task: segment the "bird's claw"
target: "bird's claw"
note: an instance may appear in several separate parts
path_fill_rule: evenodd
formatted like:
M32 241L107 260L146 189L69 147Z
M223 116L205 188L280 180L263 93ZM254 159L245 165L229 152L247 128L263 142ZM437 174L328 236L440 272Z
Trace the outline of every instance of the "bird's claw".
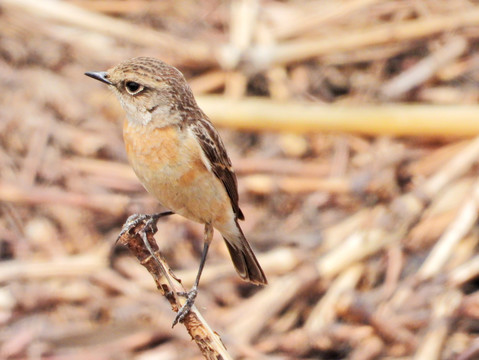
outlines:
M120 233L118 237L117 241L126 233L149 217L149 215L143 214L133 214L128 217L128 218L124 224Z
M165 211L167 212L158 213L150 215L146 214L134 214L130 215L124 224L120 233L117 240L118 241L123 235L142 222L146 222L145 223L144 231L149 228L155 232L156 232L156 223L158 219L164 216L172 215L174 213L171 211Z
M186 301L184 305L180 308L173 322L172 327L173 327L178 323L182 323L185 317L190 311L192 307L194 304L196 297L198 293L197 287L193 287L189 292L185 293L178 293L178 295L185 296L186 296Z

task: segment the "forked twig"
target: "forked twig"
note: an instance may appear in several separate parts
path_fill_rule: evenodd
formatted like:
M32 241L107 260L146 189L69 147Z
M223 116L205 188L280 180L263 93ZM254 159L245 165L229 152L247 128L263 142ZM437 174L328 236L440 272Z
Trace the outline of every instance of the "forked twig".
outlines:
M187 299L183 296L186 292L180 281L173 273L161 254L154 238L156 231L156 220L152 226L151 219L157 220L159 217L141 215L138 221L134 221L130 218L126 223L119 237L117 242L125 246L136 256L139 261L148 271L152 276L159 290L169 301L173 310L177 312ZM218 334L212 330L194 305L190 311L184 318L182 322L190 335L200 349L203 355L207 359L215 360L222 359L233 359L228 353Z

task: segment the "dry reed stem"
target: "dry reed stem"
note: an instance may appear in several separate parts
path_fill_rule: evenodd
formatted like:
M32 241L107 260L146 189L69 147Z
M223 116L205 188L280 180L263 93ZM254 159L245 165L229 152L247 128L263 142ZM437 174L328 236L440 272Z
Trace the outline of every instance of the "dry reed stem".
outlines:
M318 191L324 191L335 194L342 193L346 193L351 191L351 187L348 183L348 179L342 178L335 179L333 178L326 178L322 179L318 178L296 177L289 177L271 176L258 174L246 176L242 179L242 187L251 192L256 194L267 195L277 192L278 190L286 193L295 194L310 193Z
M280 312L291 300L295 298L300 290L314 278L318 275L312 268L308 267L291 274L287 274L277 278L261 291L245 301L232 312L228 317L228 322L231 324L229 333L241 344L247 344L251 343L253 339L261 335L270 320ZM252 313L252 309L262 316L244 316Z
M102 175L122 179L122 181L129 181L138 183L138 180L131 167L127 164L106 160L76 156L67 158L61 160L61 165L67 169L89 174L90 175Z
M34 205L44 204L60 204L78 207L106 213L114 215L119 215L123 213L130 201L129 197L125 195L109 194L84 194L61 190L57 188L38 186L30 188L16 184L0 182L0 201L15 203Z
M216 125L237 129L252 131L280 131L296 133L343 132L373 135L416 136L461 136L469 137L479 134L479 122L477 118L479 107L474 105L441 106L415 105L379 105L345 106L289 102L285 103L259 98L247 98L240 100L234 100L216 96L202 96L197 98L200 107L204 110Z
M312 309L307 320L306 321L304 327L306 331L313 334L318 333L333 324L337 316L337 312L335 307L342 295L346 292L353 290L356 286L364 270L364 265L359 263L352 265L346 269L330 284L326 293Z
M461 239L463 239L475 224L478 216L479 206L479 182L476 182L472 190L472 193L470 198L464 205L454 220L450 224L427 257L417 274L420 279L426 279L436 275L439 272L451 255L453 250Z
M225 95L232 98L241 98L246 94L247 82L248 80L247 75L241 72L232 70L237 68L243 53L251 44L255 31L259 9L259 2L256 0L241 0L231 2L230 7L230 40L228 44L221 49L221 64L224 69L231 70L225 80Z
M449 290L434 300L433 305L433 318L431 322L427 333L420 343L420 347L416 352L413 358L415 360L437 360L441 359L441 350L451 324L451 317L460 305L463 295L458 290Z
M449 183L469 170L472 165L479 159L479 136L471 141L466 147L462 149L437 172L432 176L423 184L417 189L417 193L421 196L426 196L426 198L431 199Z
M106 268L109 248L103 247L93 252L80 255L63 257L46 261L28 261L20 260L2 261L0 264L0 283L15 281L26 279L37 279L52 278L60 276L71 277L84 276L88 274L94 274Z
M457 267L448 274L448 282L452 288L454 286L459 286L474 278L479 276L479 255L476 255L466 262Z
M337 275L343 271L349 266L357 261L361 261L372 255L392 243L399 240L404 234L404 228L400 227L392 232L388 232L380 228L375 228L362 231L357 231L349 236L346 240L331 251L327 253L318 260L316 264L319 273L325 278L331 278Z
M428 247L441 236L449 224L453 221L461 207L468 198L474 185L475 179L468 177L462 177L457 180L451 182L432 199L430 204L421 216L420 222L414 226L409 233L406 241L409 249L423 249Z
M163 2L152 2L148 0L130 0L126 1L122 0L98 0L92 1L76 0L68 1L77 6L90 10L90 11L101 12L109 14L120 14L128 16L132 14L141 12L156 13L159 15L167 9L169 5Z
M221 88L224 87L226 81L227 75L225 71L221 70L214 70L202 74L188 80L189 84L195 95L205 93L212 92Z
M400 97L410 90L420 85L430 78L438 71L447 64L451 62L463 54L467 47L467 41L461 37L456 37L451 39L439 49L429 55L410 68L390 80L383 85L381 89L382 95L387 99L395 99Z
M476 338L469 347L460 354L455 360L472 360L476 359L479 355L479 339L477 338Z
M361 51L345 52L339 52L321 56L321 62L325 65L349 65L357 63L366 62L386 61L387 59L392 58L411 49L414 45L414 43L394 43L390 44L379 45L374 47L361 49Z
M147 27L133 24L129 22L93 12L68 3L49 0L38 1L34 0L6 0L2 2L3 6L25 11L52 21L80 27L88 30L102 33L124 41L128 41L134 44L149 47L162 49L162 54L163 58L170 57L170 62L181 60L198 62L203 64L215 62L214 51L208 44L184 39L179 39L165 32L157 31ZM183 46L178 46L179 42Z
M125 245L137 258L141 265L145 267L152 276L159 290L167 299L170 303L173 310L178 313L179 308L184 305L186 301L185 297L177 295L186 292L180 281L173 273L171 269L160 253L154 237L154 232L149 228L145 228L145 223L141 222L122 233L117 243ZM213 331L194 305L184 318L183 323L191 337L196 343L200 349L204 357L209 360L232 359L217 333ZM147 240L154 252L156 258L149 252L144 243L141 236L143 230L146 234ZM160 263L155 260L158 259Z
M421 157L409 165L407 167L406 172L411 174L413 176L428 176L434 173L441 167L464 148L470 144L470 140L465 140L455 141L451 143L441 147Z
M334 225L324 230L323 236L324 236L323 244L324 250L329 250L334 249L337 245L341 243L349 236L358 229L362 228L370 216L370 209L363 209L355 213Z
M325 177L329 175L331 170L331 163L329 162L313 160L315 161L303 160L299 161L296 159L272 158L246 157L238 158L233 157L232 160L236 173L240 175L249 174L266 173L284 175L290 175L300 177Z
M258 70L267 68L275 64L285 64L323 55L344 51L350 51L364 47L394 42L408 41L428 36L439 32L450 31L467 26L473 26L479 24L479 10L473 9L471 10L404 21L402 22L374 25L364 29L349 29L343 33L336 33L333 37L329 34L327 38L320 38L313 40L301 40L284 43L275 46L250 48L245 56L248 60L248 66Z
M328 5L323 2L318 4L311 3L306 5L298 15L293 17L286 23L282 23L278 26L272 29L272 31L277 39L284 39L300 35L307 32L309 30L315 30L320 26L327 22L331 22L339 18L343 18L354 12L372 5L382 0L353 0L346 2L330 2ZM313 5L314 9L310 9L311 5Z

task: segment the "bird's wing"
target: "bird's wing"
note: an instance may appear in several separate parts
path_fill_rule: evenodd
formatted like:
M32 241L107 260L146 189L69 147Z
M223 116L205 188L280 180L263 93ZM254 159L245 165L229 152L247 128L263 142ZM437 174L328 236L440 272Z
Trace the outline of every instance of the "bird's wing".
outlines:
M239 220L244 220L244 216L238 204L239 196L238 197L237 180L231 162L228 156L224 145L218 133L208 119L201 119L190 123L191 129L193 133L197 138L205 155L208 162L207 167L223 184L230 199L234 213Z

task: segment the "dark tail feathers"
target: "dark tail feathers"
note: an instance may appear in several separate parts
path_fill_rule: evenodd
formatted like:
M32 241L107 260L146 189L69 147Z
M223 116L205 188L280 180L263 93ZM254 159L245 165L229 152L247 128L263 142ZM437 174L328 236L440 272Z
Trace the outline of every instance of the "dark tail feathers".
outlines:
M257 285L267 285L267 280L262 269L257 260L249 244L242 233L242 239L233 243L229 242L225 237L224 239L237 272L242 279ZM235 243L239 243L240 245L236 247Z

